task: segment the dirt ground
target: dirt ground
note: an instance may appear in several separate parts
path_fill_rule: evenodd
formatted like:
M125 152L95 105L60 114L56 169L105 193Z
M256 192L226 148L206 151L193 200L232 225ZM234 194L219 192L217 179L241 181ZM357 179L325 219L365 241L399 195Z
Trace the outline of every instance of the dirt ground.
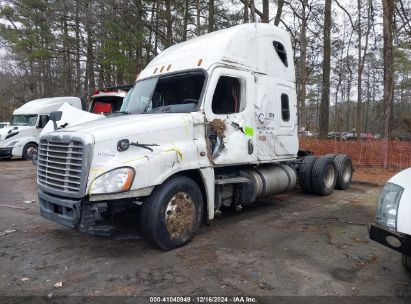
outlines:
M349 191L335 191L330 197L320 197L302 194L298 189L289 194L272 197L238 213L225 213L210 226L203 225L200 232L188 246L169 252L163 252L151 247L138 235L124 239L109 239L84 234L58 225L41 217L36 199L35 168L29 161L0 161L0 295L88 295L166 295L248 295L253 296L322 295L343 295L396 296L411 295L411 278L402 268L400 254L368 240L367 224L373 222L379 188L356 183Z
M376 167L357 167L354 172L353 179L360 183L364 183L373 184L377 186L383 186L387 180L392 177L402 169L397 168L393 168L387 169Z

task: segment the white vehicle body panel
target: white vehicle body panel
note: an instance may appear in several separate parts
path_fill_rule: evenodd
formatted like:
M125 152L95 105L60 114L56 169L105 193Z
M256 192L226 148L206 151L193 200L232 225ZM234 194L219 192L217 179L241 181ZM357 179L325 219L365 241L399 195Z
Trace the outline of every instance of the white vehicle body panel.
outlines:
M387 181L398 185L404 189L401 198L398 209L397 216L397 231L411 236L411 175L411 167L400 172Z
M198 67L208 70L217 62L231 66L248 70L261 74L265 74L288 81L295 82L295 72L293 62L293 56L291 42L287 32L271 25L265 24L244 24L204 35L173 46L164 51L151 61L138 77L137 80L153 76L155 74L192 69ZM273 39L280 42L287 48L289 67L283 66L280 60L273 51L272 44ZM202 59L200 66L199 59ZM171 64L170 68L167 67Z
M48 114L53 111L57 111L59 107L65 103L77 108L82 109L80 98L76 97L53 97L51 98L45 98L33 100L26 103L17 109L13 113L14 115L23 114Z
M59 128L63 125L72 126L86 122L92 121L100 119L105 119L105 115L94 114L80 109L72 106L66 103L60 107L56 110L62 112L61 120L57 122L57 127ZM50 132L54 132L54 125L52 121L49 121L46 125L42 130L40 136Z

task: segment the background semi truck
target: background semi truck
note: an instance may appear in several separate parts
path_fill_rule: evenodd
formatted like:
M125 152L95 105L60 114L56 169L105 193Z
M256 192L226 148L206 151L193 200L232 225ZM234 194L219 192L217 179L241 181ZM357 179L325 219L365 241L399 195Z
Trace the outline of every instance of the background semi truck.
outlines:
M31 157L32 152L37 149L38 141L41 130L44 128L49 120L49 113L57 110L65 103L77 108L81 109L81 102L79 98L75 97L55 97L53 98L46 98L33 100L26 103L14 111L9 126L5 128L0 129L0 159L9 159L13 157L28 159Z
M90 99L89 112L97 114L109 114L114 113L120 111L124 100L128 92L132 88L133 84L129 85L125 85L107 87L94 91Z
M37 181L41 215L59 223L86 232L105 235L113 233L114 226L108 223L124 213L138 217L142 233L148 241L164 250L176 248L189 242L203 220L212 220L216 214L227 208L241 209L259 198L292 190L298 180L303 191L328 196L335 188L344 189L350 186L353 170L350 158L345 155L331 155L316 157L298 150L298 133L296 107L295 76L291 43L287 32L267 24L245 24L212 33L175 45L158 55L140 74L132 90L123 103L120 116L85 123L46 134L40 138L37 163ZM57 122L62 114L55 112L50 117Z
M5 128L9 126L10 124L10 122L0 122L0 129L3 128Z

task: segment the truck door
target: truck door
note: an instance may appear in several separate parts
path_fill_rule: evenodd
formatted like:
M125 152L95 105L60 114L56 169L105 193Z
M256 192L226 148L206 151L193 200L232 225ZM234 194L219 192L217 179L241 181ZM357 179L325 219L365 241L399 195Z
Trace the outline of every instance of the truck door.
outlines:
M279 113L277 121L278 125L278 130L274 139L274 149L276 155L285 157L295 155L298 151L298 136L296 130L297 126L296 101L296 95L293 88L286 84L277 84L276 95L277 102L276 103L278 113Z
M253 83L251 73L243 71L224 68L216 68L212 74L208 87L205 99L204 109L207 121L206 128L206 136L208 155L210 161L216 165L228 165L246 163L250 163L256 161L255 135L252 116L253 105L251 101L251 94Z

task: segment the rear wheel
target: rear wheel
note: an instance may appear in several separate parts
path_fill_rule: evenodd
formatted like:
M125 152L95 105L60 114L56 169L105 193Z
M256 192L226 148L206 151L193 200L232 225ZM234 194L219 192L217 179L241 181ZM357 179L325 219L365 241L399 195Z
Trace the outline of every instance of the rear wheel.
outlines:
M317 158L317 157L309 155L310 156L305 156L303 160L299 169L299 183L301 188L303 192L308 193L312 193L311 178L311 172L314 164Z
M143 235L149 242L163 250L170 250L184 245L191 241L192 238L199 227L203 216L203 201L201 191L196 183L192 179L182 176L178 176L170 179L158 187L154 191L144 203L142 207L140 224Z
M319 157L315 162L312 169L311 178L312 191L317 195L326 196L331 194L335 187L337 179L337 171L333 159L329 157Z
M341 190L345 190L349 188L351 184L353 172L353 167L352 162L349 156L344 154L338 154L334 159L337 171L337 180L335 188Z
M404 268L405 269L409 272L411 272L411 257L408 256L403 254L402 257L402 264Z
M36 143L28 143L24 146L23 151L23 159L27 160L31 160L35 151L37 151L37 147L38 147Z

